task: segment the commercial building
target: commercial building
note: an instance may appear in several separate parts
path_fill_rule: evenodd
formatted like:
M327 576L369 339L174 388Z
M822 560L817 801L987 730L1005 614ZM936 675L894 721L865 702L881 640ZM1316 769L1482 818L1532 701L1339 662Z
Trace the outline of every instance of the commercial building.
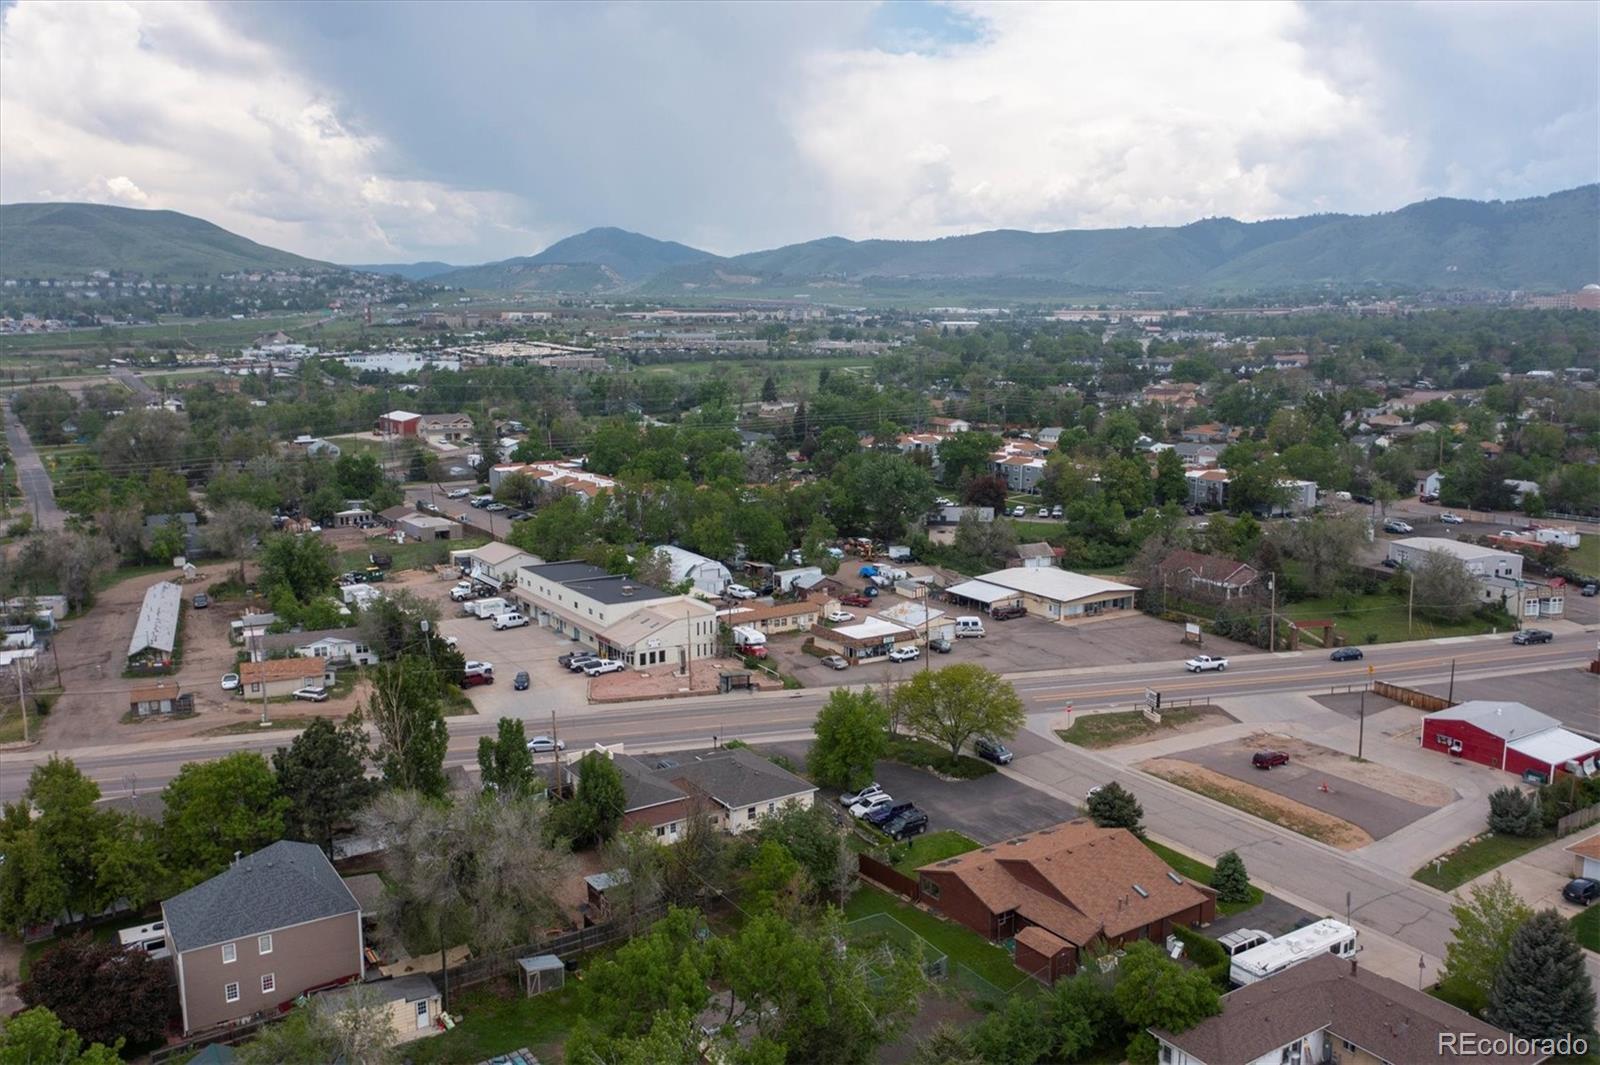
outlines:
M413 412L396 409L380 416L375 424L374 431L382 436L418 436L422 415Z
M407 538L422 541L445 541L462 538L463 532L462 525L450 519L413 511L402 517L397 517L393 524L396 531L404 534Z
M811 633L815 647L827 654L836 654L855 664L884 660L889 653L897 648L919 646L921 642L921 633L903 625L880 618L870 618L865 620L832 628L819 627Z
M1442 537L1417 536L1389 541L1387 551L1388 557L1398 563L1415 568L1423 564L1429 552L1440 552L1463 563L1468 571L1480 579L1494 577L1515 580L1521 580L1523 559L1516 552L1489 548Z
M1216 913L1214 893L1179 876L1128 830L1100 828L1085 819L1077 819L920 867L917 871L921 899L936 911L991 940L1014 939L1016 966L1047 985L1078 970L1084 948L1100 942L1114 947L1145 938L1160 943L1175 927L1208 924Z
M767 635L795 631L810 631L819 623L820 617L837 600L803 599L798 601L766 605L738 606L718 612L720 616L727 624L750 628Z
M1343 1065L1382 1065L1417 1062L1471 1062L1498 1065L1534 1065L1549 1058L1544 1054L1489 1050L1474 1054L1467 1045L1510 1047L1508 1033L1422 991L1363 969L1355 961L1324 954L1262 981L1235 990L1221 998L1221 1012L1180 1033L1148 1029L1159 1045L1158 1060L1166 1065L1278 1065L1290 1062L1337 1062Z
M1035 567L1016 567L991 572L953 586L944 593L949 600L975 603L987 610L1006 605L1022 605L1032 614L1056 620L1075 620L1133 609L1138 589L1133 586L1055 568Z
M141 607L127 650L127 662L130 667L150 670L171 668L175 648L182 601L182 587L173 582L161 581L146 590Z
M517 572L524 566L541 564L543 560L512 545L500 542L492 542L473 549L452 551L450 555L452 563L460 569L464 576L494 588L502 588L515 585Z
M532 622L636 667L671 663L681 669L690 661L715 656L717 637L716 608L692 596L678 596L581 561L570 560L521 567L512 593Z
M364 944L359 904L319 847L303 842L281 841L235 861L226 871L162 903L167 948L174 960L183 1029L190 1033L288 1009L301 994L365 978Z
M664 554L670 567L671 579L675 585L688 580L694 588L712 596L720 596L732 579L732 575L727 566L715 560L673 545L662 545L653 549L655 553Z
M1422 747L1519 775L1535 774L1548 783L1559 771L1593 777L1600 757L1600 741L1568 730L1554 718L1520 703L1474 700L1425 715L1419 741Z
M473 423L471 417L463 413L423 414L417 424L416 434L435 444L460 443L469 439L473 434Z

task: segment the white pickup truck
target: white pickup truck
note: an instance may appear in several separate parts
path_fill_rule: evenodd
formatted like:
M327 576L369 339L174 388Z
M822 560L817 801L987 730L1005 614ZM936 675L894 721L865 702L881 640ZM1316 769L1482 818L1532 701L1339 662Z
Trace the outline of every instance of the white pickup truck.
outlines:
M1223 671L1228 667L1228 659L1203 655L1199 655L1185 662L1185 667L1188 672Z

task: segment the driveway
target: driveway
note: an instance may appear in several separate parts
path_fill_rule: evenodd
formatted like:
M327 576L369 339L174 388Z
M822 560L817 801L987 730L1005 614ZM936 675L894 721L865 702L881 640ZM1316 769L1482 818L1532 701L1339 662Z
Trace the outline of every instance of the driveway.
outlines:
M6 410L6 437L16 468L19 484L37 524L41 528L61 528L66 514L57 504L53 492L53 486L40 458L20 420L9 406Z

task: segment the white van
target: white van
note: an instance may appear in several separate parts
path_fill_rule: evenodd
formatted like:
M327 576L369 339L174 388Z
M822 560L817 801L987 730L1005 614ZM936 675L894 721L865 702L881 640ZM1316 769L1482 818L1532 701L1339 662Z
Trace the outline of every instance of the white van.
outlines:
M964 616L956 618L956 636L960 638L973 637L981 638L986 635L982 619L976 616Z

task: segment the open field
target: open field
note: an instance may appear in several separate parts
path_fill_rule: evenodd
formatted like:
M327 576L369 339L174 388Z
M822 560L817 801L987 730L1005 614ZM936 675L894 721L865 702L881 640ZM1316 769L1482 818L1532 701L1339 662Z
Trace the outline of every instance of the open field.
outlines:
M189 345L204 347L242 347L261 334L281 330L294 334L296 330L305 330L326 316L326 312L309 312L290 316L243 319L170 319L147 325L78 328L60 332L0 337L0 357L60 351L106 350L108 346L120 348L136 345L163 347ZM327 325L316 332L333 332Z
M1140 710L1099 713L1081 713L1075 716L1072 728L1056 730L1057 736L1068 743L1087 748L1113 747L1184 732L1197 731L1237 720L1216 706L1194 706L1161 711L1161 724L1152 723Z
M1544 834L1534 837L1520 837L1490 833L1476 838L1425 864L1413 874L1413 879L1442 891L1450 891L1502 865L1551 842L1554 836Z

